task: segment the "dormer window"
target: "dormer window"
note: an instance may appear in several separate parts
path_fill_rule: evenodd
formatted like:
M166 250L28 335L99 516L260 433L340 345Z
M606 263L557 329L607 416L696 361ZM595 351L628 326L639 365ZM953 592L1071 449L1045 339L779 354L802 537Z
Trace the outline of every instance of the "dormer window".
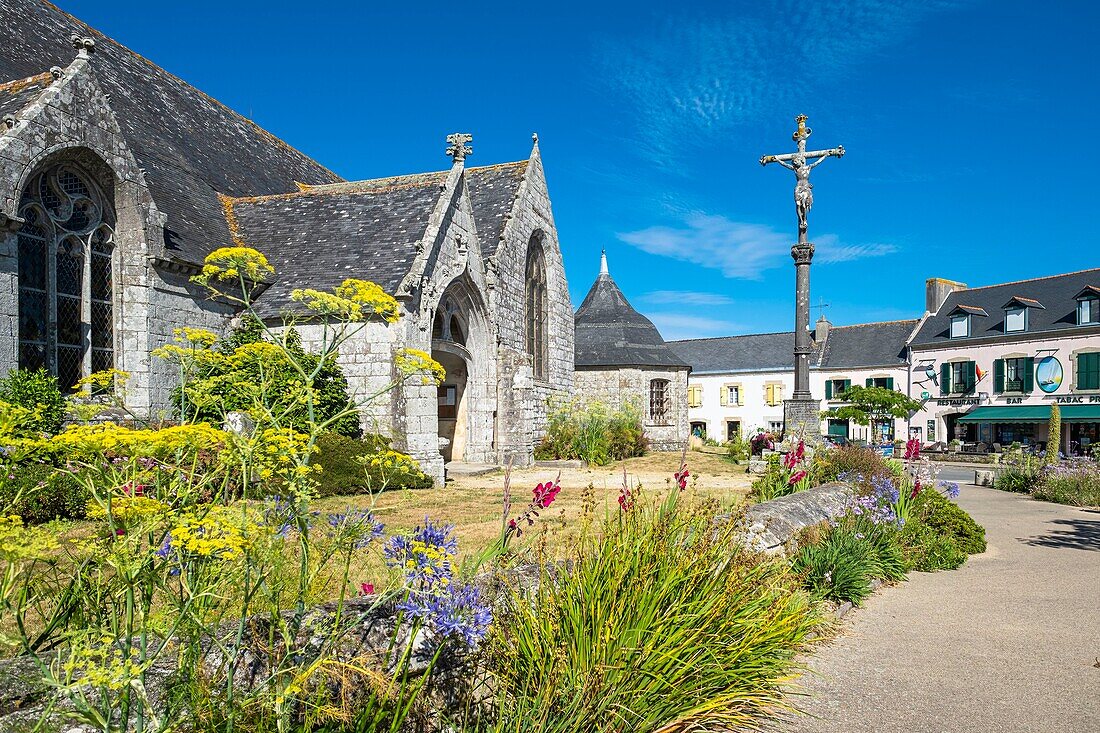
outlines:
M1005 329L1006 333L1027 331L1027 315L1028 309L1020 307L1006 309L1005 314Z
M970 332L970 316L967 314L959 314L951 316L950 335L951 338L961 338L969 336Z
M1076 296L1077 306L1077 321L1078 325L1091 325L1100 324L1100 287L1092 286L1087 286Z
M1005 314L1004 329L1005 333L1024 332L1029 329L1029 313L1031 309L1046 309L1038 300L1014 295L1003 307Z
M957 305L948 314L950 321L950 327L949 334L950 338L964 338L971 336L972 316L987 317L988 315L985 310L977 306Z

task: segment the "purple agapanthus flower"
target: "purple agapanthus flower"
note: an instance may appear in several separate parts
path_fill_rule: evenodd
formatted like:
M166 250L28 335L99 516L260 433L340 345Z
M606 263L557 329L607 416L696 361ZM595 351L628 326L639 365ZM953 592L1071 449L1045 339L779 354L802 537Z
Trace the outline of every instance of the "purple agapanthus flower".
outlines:
M949 498L954 499L958 497L960 493L960 488L958 483L954 482L940 481L939 485L943 490L944 495Z
M343 533L354 538L352 545L355 549L362 549L374 541L380 540L384 535L384 524L376 519L369 510L358 510L344 513L334 513L327 515L327 521L332 531Z

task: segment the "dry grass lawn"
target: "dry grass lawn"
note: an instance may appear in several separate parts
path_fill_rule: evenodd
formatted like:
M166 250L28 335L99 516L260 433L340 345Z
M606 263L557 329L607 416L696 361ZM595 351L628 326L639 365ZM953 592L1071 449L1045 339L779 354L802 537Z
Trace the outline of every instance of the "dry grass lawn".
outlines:
M315 503L315 508L323 511L339 511L348 507L368 508L373 500L373 512L386 524L387 534L411 530L427 516L437 522L453 524L463 556L488 547L501 534L504 472L489 475L458 478L437 489L384 492L377 496L342 496L325 498ZM624 465L632 489L640 484L648 495L667 491L680 461L680 453L653 453L609 466L561 470L560 491L552 507L541 512L540 522L544 523L551 538L563 540L572 535L581 517L585 487L592 485L596 517L602 517L605 509L618 511L617 499L623 482ZM752 480L743 466L734 465L717 454L690 451L686 459L692 478L689 490L698 497L715 501L725 508L732 508L742 503ZM532 497L532 489L539 483L554 479L558 469L527 468L514 470L511 476L512 516L520 515Z

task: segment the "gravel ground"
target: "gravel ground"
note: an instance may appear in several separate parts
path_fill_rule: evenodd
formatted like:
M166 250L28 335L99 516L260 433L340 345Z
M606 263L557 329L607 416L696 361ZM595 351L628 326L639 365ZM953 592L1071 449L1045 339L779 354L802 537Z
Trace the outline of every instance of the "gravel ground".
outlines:
M882 590L846 618L840 636L808 660L815 673L798 681L808 695L795 702L807 714L781 724L778 730L800 733L832 732L1093 733L1100 731L1100 512L1033 501L1023 496L965 485L959 503L987 528L988 550L955 572L913 573L907 582Z

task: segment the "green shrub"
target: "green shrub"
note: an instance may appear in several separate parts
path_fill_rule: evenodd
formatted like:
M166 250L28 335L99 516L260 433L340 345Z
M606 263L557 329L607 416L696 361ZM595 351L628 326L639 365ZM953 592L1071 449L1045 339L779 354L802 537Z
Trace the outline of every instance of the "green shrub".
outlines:
M899 536L908 565L914 570L925 572L954 569L960 566L966 561L967 555L952 537L940 534L931 527L919 521L908 521L900 531Z
M18 515L28 524L38 524L58 519L84 519L89 496L86 489L70 474L60 471L56 467L42 463L28 463L11 467L5 480L0 483L0 515L10 513Z
M792 560L792 567L803 579L805 585L815 596L838 602L849 601L858 606L871 592L871 580L882 572L875 551L869 543L857 537L854 532L841 530L837 527L828 532L821 541L802 546Z
M997 474L994 483L994 487L1004 491L1024 493L1030 493L1038 483L1041 474L1037 468L1021 465L1009 465Z
M280 423L304 433L309 417L303 400L299 399L302 378L294 362L305 372L317 369L320 357L305 351L296 332L292 330L287 337L288 356L273 349L257 353L252 345L264 343L263 331L255 320L246 318L243 324L212 350L223 358L210 358L199 361L201 371L173 391L177 413L188 421L221 424L226 411L257 412L258 403L273 414L280 415ZM314 381L316 422L322 423L346 411L350 404L347 380L335 359L329 359L316 374ZM352 412L340 417L326 428L330 431L356 439L362 434L358 413ZM264 384L264 394L257 393L256 385Z
M818 477L821 482L841 480L842 476L854 482L859 477L860 488L868 489L875 478L893 478L896 474L885 458L873 449L850 445L842 447L819 450L815 456L815 463L819 465Z
M37 432L42 432L52 435L60 431L65 416L65 402L58 386L57 379L42 368L34 371L16 370L9 373L7 377L0 379L0 400L31 410L35 416L31 423L22 427Z
M548 419L546 433L534 451L538 460L583 460L592 465L606 465L611 462L645 454L647 445L639 410L632 405L626 404L613 410L597 400L583 402L576 401L563 404L551 410Z
M317 445L319 450L311 461L320 465L322 470L316 475L318 496L333 496L359 494L382 489L419 489L432 488L433 479L419 470L389 470L369 464L369 458L384 454L388 449L389 441L383 437L375 435L368 436L368 440L359 440L334 433L324 433L318 438ZM362 457L368 459L367 466L361 461Z
M979 524L963 509L936 491L926 490L917 494L910 516L915 521L929 527L939 535L951 538L965 554L979 554L986 550L985 529Z
M1046 468L1042 473L1041 477L1033 489L1032 494L1036 499L1083 507L1100 506L1100 464L1090 459L1074 459Z
M751 453L751 445L749 441L744 439L739 434L726 443L726 450L727 458L735 463L739 464L749 460Z
M556 733L580 731L635 731L680 730L725 730L754 728L782 698L778 683L792 670L794 656L818 622L809 598L798 587L797 578L779 562L762 560L743 551L733 523L715 526L712 510L687 512L675 491L661 507L651 508L641 503L628 513L615 512L598 531L583 536L569 572L529 590L516 589L507 594L494 624L486 659L499 694L495 720L480 730Z

